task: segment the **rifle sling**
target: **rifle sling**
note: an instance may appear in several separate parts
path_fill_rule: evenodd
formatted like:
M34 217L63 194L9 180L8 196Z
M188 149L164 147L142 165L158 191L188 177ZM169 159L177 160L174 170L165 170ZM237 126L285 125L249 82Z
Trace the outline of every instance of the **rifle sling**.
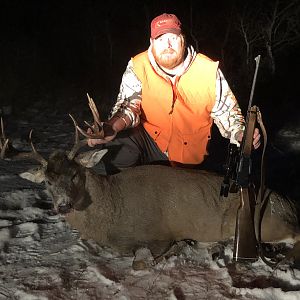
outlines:
M265 127L263 123L262 116L260 111L258 107L257 109L257 121L260 127L263 137L263 149L261 159L261 164L260 188L258 194L258 205L259 203L262 207L264 201L265 185L265 154L267 142L267 133Z
M257 199L257 203L259 211L259 216L257 222L255 222L255 226L256 226L255 230L257 234L257 238L259 254L260 258L269 266L273 268L277 266L279 262L273 262L267 259L264 254L263 251L261 241L261 224L263 213L262 211L265 206L266 202L269 198L264 194L266 193L265 182L265 154L267 142L267 133L264 125L262 120L262 116L261 113L257 107L257 121L259 124L263 137L263 144L264 144L262 153L261 158L261 166L260 187L258 193Z

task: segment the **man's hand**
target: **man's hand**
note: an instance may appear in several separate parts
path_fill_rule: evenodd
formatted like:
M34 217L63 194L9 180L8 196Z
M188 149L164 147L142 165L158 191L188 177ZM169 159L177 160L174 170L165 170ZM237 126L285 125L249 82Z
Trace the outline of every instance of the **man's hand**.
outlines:
M112 141L115 137L117 133L112 127L113 126L107 123L103 123L104 138L102 139L88 139L87 143L90 147L94 147L96 145L101 144L105 144L110 141ZM87 133L92 133L91 129L89 128L87 131Z
M254 129L253 140L253 145L254 149L258 149L261 143L260 139L261 137L260 133L258 128L256 128ZM243 137L243 132L240 132L238 137L238 141L241 142Z
M253 138L253 143L254 149L260 148L258 147L261 145L261 141L260 140L261 136L258 128L255 128Z

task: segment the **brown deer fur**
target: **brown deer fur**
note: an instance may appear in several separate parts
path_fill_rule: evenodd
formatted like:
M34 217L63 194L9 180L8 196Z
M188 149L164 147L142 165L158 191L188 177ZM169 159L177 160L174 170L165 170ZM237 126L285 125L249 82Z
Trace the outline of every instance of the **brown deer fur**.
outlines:
M100 176L87 167L91 167L101 159L105 152L95 150L79 155L73 160L69 160L64 152L56 152L50 156L47 166L34 171L24 172L21 176L30 180L38 182L45 181L48 190L52 196L55 209L60 212L61 207L67 207L65 217L72 227L79 231L83 239L92 239L102 245L109 246L123 253L128 253L138 247L147 246L155 253L161 252L173 241L188 239L205 242L212 242L224 240L234 236L236 215L240 199L238 194L229 194L229 198L220 198L219 193L223 178L215 174L200 170L180 169L156 165L141 166L128 169L112 176ZM276 241L299 235L298 221L295 207L292 203L274 192L270 192L262 223L262 241ZM256 223L258 219L258 213L256 213Z

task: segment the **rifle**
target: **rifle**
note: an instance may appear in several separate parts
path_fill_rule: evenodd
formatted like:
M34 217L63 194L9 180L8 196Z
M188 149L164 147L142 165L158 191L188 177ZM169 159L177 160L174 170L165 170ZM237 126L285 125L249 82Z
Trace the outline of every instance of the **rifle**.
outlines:
M251 179L252 167L251 157L253 142L253 137L257 116L259 110L257 106L252 106L252 102L260 58L260 54L255 58L256 66L248 107L244 133L240 148L233 144L229 144L228 157L226 167L226 173L221 188L220 196L228 197L228 192L240 192L240 204L237 211L236 222L233 257L233 261L255 261L259 258L258 251L257 240L255 230L254 217L254 213L256 201L256 193ZM233 179L233 184L230 188L230 180Z

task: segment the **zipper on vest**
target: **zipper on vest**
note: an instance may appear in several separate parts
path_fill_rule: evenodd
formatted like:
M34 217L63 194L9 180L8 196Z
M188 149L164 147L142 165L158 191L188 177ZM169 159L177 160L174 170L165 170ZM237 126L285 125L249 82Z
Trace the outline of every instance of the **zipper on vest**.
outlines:
M177 85L180 77L176 77L174 84L173 84L171 80L168 81L171 83L172 91L172 98L173 96L172 102L171 109L169 113L170 116L173 112L175 103L177 99L178 90L177 89Z

